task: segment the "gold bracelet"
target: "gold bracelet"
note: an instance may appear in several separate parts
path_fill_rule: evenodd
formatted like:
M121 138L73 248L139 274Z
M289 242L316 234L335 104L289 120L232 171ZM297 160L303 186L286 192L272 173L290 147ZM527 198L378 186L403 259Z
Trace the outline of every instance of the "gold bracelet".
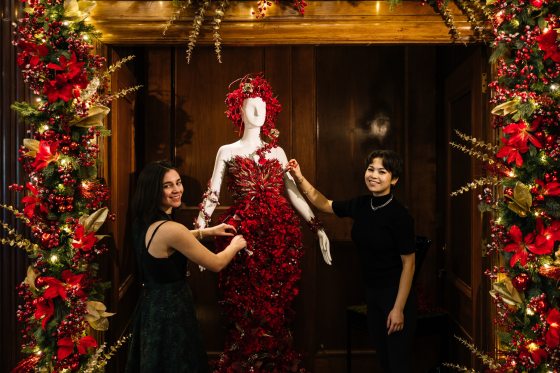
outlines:
M203 238L202 229L199 229L198 232L198 237L199 241L202 241Z
M307 196L312 190L312 188L306 191L303 191L303 194Z

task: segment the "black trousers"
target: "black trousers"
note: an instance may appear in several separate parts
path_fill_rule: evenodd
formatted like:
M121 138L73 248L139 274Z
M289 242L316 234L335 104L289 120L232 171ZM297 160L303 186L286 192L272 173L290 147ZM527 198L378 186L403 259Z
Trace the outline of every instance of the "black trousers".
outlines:
M403 330L387 335L387 320L389 313L392 309L398 292L398 287L376 289L368 288L366 294L368 326L370 336L376 349L382 367L385 373L407 373L411 372L412 362L412 347L417 321L417 300L412 288L404 309L404 325Z

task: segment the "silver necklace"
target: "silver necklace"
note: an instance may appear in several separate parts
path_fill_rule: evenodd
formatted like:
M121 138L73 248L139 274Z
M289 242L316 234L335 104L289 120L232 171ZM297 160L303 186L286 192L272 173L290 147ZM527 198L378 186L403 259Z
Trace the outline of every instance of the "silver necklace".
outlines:
M393 199L393 195L391 195L391 196L386 202L381 205L377 206L373 206L373 198L370 199L370 206L373 212L384 207L388 205Z

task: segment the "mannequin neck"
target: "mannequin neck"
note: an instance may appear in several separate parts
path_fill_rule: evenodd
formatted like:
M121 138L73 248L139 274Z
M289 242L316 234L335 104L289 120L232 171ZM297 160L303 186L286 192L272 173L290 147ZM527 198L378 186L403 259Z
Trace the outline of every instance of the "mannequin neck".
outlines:
M262 145L262 141L260 137L261 129L260 127L249 126L245 125L245 127L243 131L243 135L240 141L244 146L251 147L258 147Z

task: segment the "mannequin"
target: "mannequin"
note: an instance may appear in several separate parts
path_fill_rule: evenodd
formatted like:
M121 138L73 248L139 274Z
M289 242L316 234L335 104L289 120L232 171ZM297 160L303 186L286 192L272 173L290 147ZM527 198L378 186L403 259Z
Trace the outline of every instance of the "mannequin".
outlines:
M291 175L285 171L288 163L284 151L276 145L277 135L274 125L280 106L266 80L260 75L253 78L244 78L237 89L229 93L226 102L228 108L227 115L242 132L241 140L219 147L213 172L196 224L200 228L207 226L211 216L219 202L219 192L226 175L234 203L219 220L233 226L247 239L247 247L232 261L233 265L219 275L219 286L223 297L220 301L227 326L226 345L215 372L243 372L298 371L301 357L292 347L292 334L289 327L294 315L290 305L298 292L297 284L301 276L300 261L303 255L302 237L299 220L293 211L294 208L317 234L322 255L325 262L331 264L329 241L323 229L319 226L311 209L299 191ZM217 251L228 244L228 237L216 240ZM262 141L265 136L270 138L269 142Z
M244 100L241 109L244 127L242 138L234 143L224 145L220 147L217 154L213 172L210 182L209 190L218 192L221 188L227 161L236 156L250 157L258 163L257 149L262 148L265 144L261 138L261 128L264 124L266 112L266 103L259 97L252 97ZM294 207L304 219L308 222L315 217L312 211L299 191L291 174L285 172L285 184L288 197ZM206 198L201 212L198 217L196 224L198 228L206 228L206 216L211 216L218 203L217 199ZM325 262L330 265L332 261L330 254L330 244L324 229L318 228L317 233L322 254ZM266 156L267 159L277 159L285 170L288 162L284 149L277 146L272 148Z

